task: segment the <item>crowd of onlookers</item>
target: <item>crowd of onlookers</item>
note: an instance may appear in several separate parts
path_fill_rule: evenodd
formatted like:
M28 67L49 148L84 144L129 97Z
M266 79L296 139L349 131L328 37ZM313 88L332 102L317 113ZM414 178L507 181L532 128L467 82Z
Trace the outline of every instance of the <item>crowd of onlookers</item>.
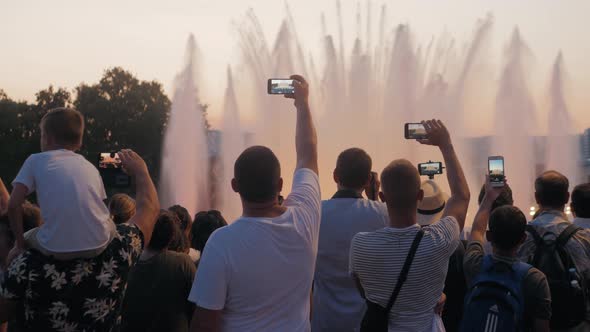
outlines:
M539 213L530 222L514 204L508 178L500 187L486 177L478 197L479 208L467 239L463 236L471 194L450 134L441 120L423 121L427 136L418 143L435 147L443 154L450 193L445 193L433 178L422 181L416 166L404 159L393 160L379 175L373 171L372 158L360 148L347 149L339 155L332 175L338 189L329 200L321 200L318 172L317 138L308 102L309 88L304 78L294 74L294 103L297 114L295 145L297 162L290 191L283 187L280 162L271 150L262 146L249 147L236 159L231 187L241 198L243 215L229 225L219 211L202 211L193 216L181 205L162 208L145 162L133 151L124 149L118 152L123 170L134 179L135 198L120 193L107 198L100 174L94 165L75 152L83 145L84 119L78 111L66 108L50 110L40 123L42 152L29 156L8 190L0 179L0 331L405 331L590 331L590 183L579 184L571 192L568 178L556 171L547 171L537 176L534 186ZM574 218L571 222L565 212L569 202ZM38 207L26 199L35 192ZM281 191L290 192L282 200Z

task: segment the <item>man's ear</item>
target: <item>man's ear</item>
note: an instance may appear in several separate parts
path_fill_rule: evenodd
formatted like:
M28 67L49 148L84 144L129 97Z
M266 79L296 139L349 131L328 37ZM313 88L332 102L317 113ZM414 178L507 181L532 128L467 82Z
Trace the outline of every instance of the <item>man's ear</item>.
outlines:
M278 185L278 191L279 193L282 192L284 183L282 176L279 180Z
M382 202L386 202L385 196L383 192L381 190L379 193L379 197Z
M333 174L333 179L336 184L340 183L339 182L339 178L337 174L336 169L334 169Z
M492 235L491 231L487 230L489 231L486 231L486 238L488 242L493 243L493 233Z
M231 181L231 185L232 189L234 192L239 193L239 187L236 179L234 177Z
M417 201L422 201L424 197L424 191L421 189L420 189L417 196Z

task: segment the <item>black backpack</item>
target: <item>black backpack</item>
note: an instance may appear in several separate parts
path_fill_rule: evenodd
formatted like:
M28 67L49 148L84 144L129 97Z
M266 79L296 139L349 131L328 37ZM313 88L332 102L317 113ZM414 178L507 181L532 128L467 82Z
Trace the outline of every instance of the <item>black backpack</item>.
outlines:
M533 237L536 247L532 260L528 262L546 275L550 287L552 302L552 308L551 329L565 329L573 327L579 324L585 320L587 300L587 294L586 281L581 276L570 254L566 248L566 244L581 228L571 224L558 235L551 232L545 232L541 238L538 231L531 225L527 225L527 230Z

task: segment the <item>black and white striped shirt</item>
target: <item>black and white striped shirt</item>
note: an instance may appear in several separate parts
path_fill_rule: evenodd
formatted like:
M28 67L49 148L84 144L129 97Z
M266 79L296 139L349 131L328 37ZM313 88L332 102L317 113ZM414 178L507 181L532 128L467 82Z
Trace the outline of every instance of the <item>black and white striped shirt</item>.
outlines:
M434 308L442 293L447 272L449 259L459 243L460 228L454 217L446 217L424 229L424 236L420 243L408 274L408 277L389 316L389 331L414 331L419 332L430 331L434 313ZM418 224L403 229L387 227L374 232L358 233L352 240L350 252L350 273L358 277L365 292L367 299L385 307L390 298L412 243L420 227Z

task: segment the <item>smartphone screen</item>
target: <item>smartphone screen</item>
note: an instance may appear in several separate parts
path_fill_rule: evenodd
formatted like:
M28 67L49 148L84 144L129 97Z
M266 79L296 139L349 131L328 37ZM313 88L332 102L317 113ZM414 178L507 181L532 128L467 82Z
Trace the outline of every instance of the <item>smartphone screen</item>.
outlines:
M488 169L491 183L501 186L504 185L505 174L504 165L504 158L499 156L495 157L489 157L488 162Z
M100 153L99 160L99 168L108 169L117 169L121 167L121 161L117 153Z
M420 175L427 175L442 174L442 163L440 162L430 162L428 163L423 163L419 164L419 171Z
M293 83L294 79L269 79L268 82L267 91L268 89L268 94L279 94L281 95L290 94L294 93L295 89Z
M406 123L405 126L405 138L408 139L422 139L426 138L426 131L424 125L421 123Z

